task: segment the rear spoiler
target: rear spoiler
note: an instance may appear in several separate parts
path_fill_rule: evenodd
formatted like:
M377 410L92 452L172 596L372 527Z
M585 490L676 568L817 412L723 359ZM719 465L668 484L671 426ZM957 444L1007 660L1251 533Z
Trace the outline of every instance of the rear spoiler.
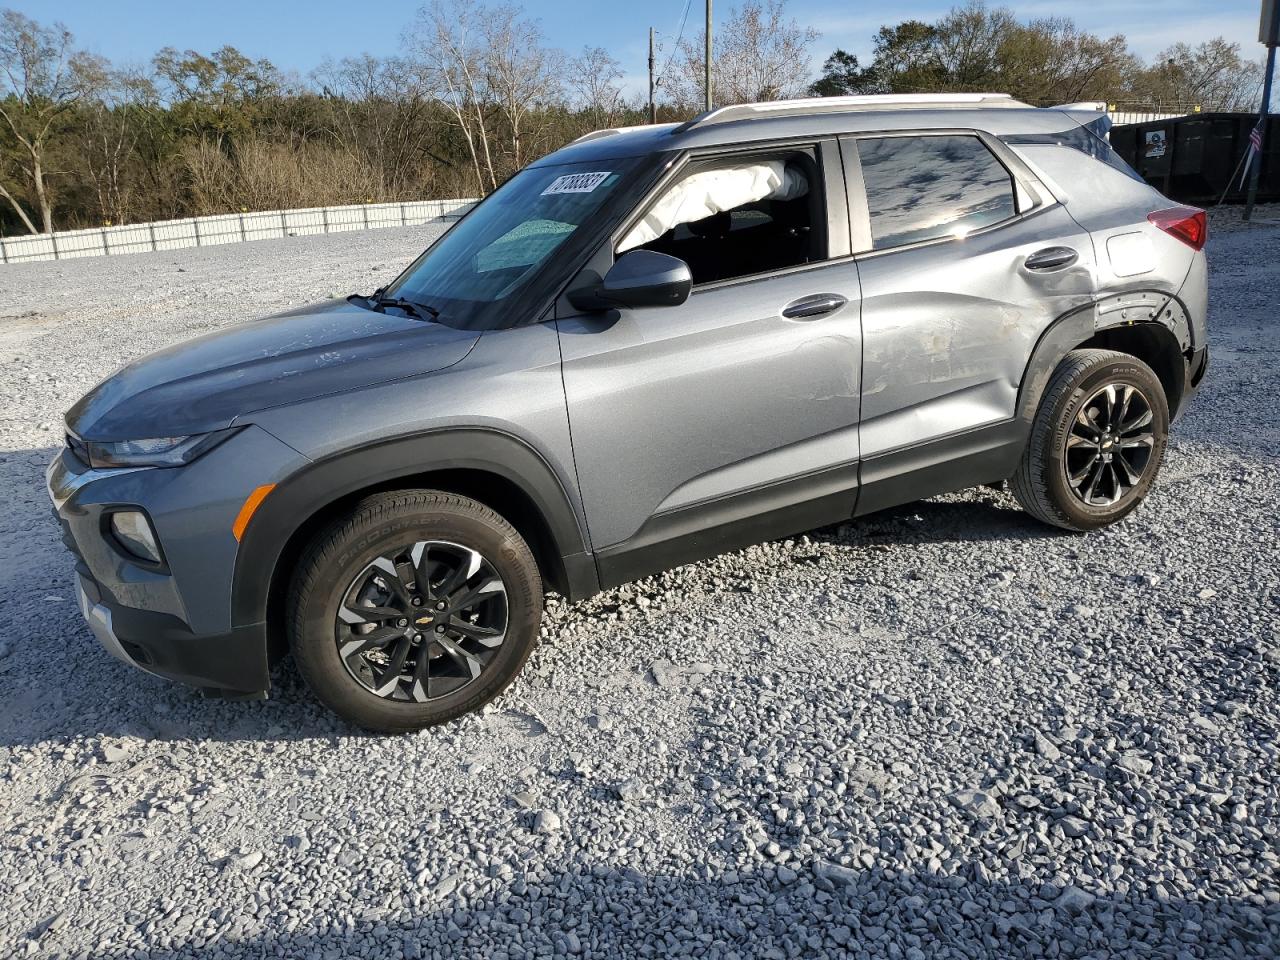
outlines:
M1107 103L1103 101L1093 101L1091 102L1078 102L1056 105L1042 109L1051 109L1065 114L1081 126L1087 129L1104 140L1109 140L1109 132L1113 124L1107 110Z

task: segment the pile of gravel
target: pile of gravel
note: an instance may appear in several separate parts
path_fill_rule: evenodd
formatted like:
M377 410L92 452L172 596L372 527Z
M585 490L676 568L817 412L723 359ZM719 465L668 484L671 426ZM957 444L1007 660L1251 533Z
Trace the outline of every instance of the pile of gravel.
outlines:
M0 267L0 352L11 375L0 386L0 474L7 494L0 539L0 955L98 958L691 956L716 957L1275 957L1280 951L1280 585L1278 532L1280 227L1231 232L1217 213L1211 246L1214 354L1206 387L1175 431L1166 467L1148 504L1122 526L1082 537L1037 526L1003 493L985 489L942 497L683 568L573 605L554 601L527 673L485 713L408 738L362 737L321 710L287 670L268 703L213 703L112 661L94 643L72 602L72 563L58 543L40 475L59 440L59 414L94 382L128 359L210 327L383 282L430 236L420 228L286 240L168 254Z

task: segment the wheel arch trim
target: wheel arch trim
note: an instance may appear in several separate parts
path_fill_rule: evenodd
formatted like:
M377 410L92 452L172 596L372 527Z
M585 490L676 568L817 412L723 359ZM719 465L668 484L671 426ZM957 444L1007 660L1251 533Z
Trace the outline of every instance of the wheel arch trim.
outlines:
M1167 336L1166 346L1172 345L1184 358L1192 348L1192 335L1187 309L1175 295L1151 290L1138 290L1105 298L1063 314L1046 328L1033 349L1018 390L1016 416L1028 429L1055 370L1068 352L1086 346L1108 346L1100 339L1125 331L1158 330ZM1157 369L1157 374L1167 388L1176 387L1177 396L1168 397L1171 415L1180 405L1188 384L1181 370L1177 371L1180 382L1172 383ZM1117 345L1107 347L1127 352Z
M540 453L519 437L489 427L448 428L367 444L309 464L281 481L264 500L244 533L236 558L231 601L232 624L262 623L266 620L279 564L298 534L307 529L333 505L351 497L393 487L395 482L461 470L491 475L517 488L541 516L573 595L585 595L599 588L591 583L595 570L584 526L562 479ZM501 505L487 504L502 513Z

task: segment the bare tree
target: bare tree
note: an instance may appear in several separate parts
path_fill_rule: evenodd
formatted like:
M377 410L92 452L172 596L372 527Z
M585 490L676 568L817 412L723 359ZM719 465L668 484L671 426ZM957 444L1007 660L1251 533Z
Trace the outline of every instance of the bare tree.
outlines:
M1193 47L1185 43L1178 43L1161 52L1155 59L1153 66L1141 75L1136 85L1139 96L1157 104L1194 104L1210 110L1254 110L1259 100L1264 71L1261 64L1242 58L1239 44L1218 37Z
M712 67L714 96L717 103L726 104L783 99L804 94L810 82L809 49L820 36L819 31L799 25L795 19L787 17L785 0L747 0L742 7L734 10L715 36ZM704 67L705 33L681 43L675 74L665 86L678 105L688 107L701 102Z
M368 54L323 65L314 75L325 98L325 128L329 138L360 165L371 171L382 197L408 199L420 177L421 159L424 154L446 167L455 165L433 147L440 134L439 114L419 72L404 57L378 58Z
M563 67L563 54L544 45L544 38L536 22L523 17L518 7L502 6L484 13L485 54L484 58L486 85L506 126L509 173L522 167L528 154L525 141L535 138L540 131L530 129L530 123L546 119L546 108L562 96L560 77Z
M1054 103L1114 99L1141 70L1141 65L1128 48L1123 36L1117 35L1105 39L1078 28L1069 18L1051 17L1031 21L1025 26L1013 25L999 44L997 77L994 81L998 86L1034 103Z
M567 84L573 96L574 106L587 114L590 124L597 129L615 125L624 105L622 88L619 82L623 76L619 61L601 47L584 47L582 53L568 63Z
M90 91L93 82L105 72L104 61L72 50L73 37L62 25L46 27L17 11L6 9L0 13L0 114L14 143L18 169L34 197L44 233L53 232L52 204L47 183L49 138L58 120ZM39 232L18 198L0 181L0 193L11 205L30 232Z
M108 72L101 80L99 95L87 104L78 126L82 158L95 190L99 215L104 222L120 223L130 219L133 188L128 176L129 165L136 155L148 116L155 112L156 90L150 79L135 68Z
M990 89L999 81L1001 43L1020 27L1011 11L1006 8L989 10L981 0L976 0L963 7L954 8L937 26L935 36L935 54L949 85L958 89Z
M417 21L406 37L406 43L425 83L451 115L466 143L480 191L496 188L498 180L493 162L485 107L489 92L486 87L485 65L486 49L482 9L471 0L434 0L431 4L420 9Z

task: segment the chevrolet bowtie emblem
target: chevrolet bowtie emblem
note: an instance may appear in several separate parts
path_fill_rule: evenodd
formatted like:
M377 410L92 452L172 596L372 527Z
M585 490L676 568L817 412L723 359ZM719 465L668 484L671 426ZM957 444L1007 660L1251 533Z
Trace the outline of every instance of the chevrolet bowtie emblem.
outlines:
M423 626L431 624L434 618L432 615L426 615L416 619L415 622L418 625Z

